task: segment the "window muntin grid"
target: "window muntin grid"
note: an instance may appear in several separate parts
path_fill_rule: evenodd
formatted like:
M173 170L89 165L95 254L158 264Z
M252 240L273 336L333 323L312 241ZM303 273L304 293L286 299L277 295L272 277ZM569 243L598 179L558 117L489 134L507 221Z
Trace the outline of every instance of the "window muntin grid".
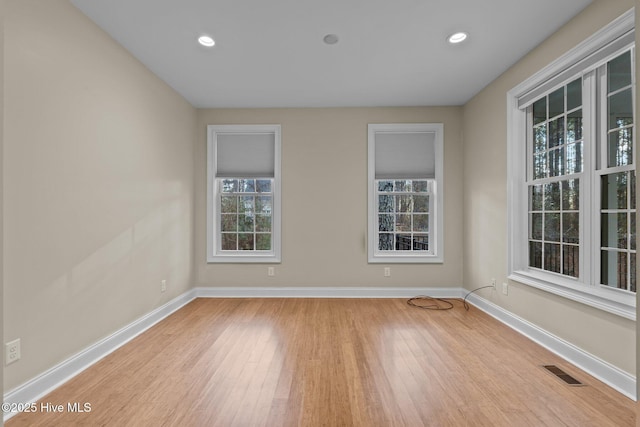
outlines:
M604 286L635 292L636 286L635 210L634 119L634 100L633 49L629 49L582 76L538 99L528 109L529 118L528 225L528 265L530 269L539 270L577 279L581 278L580 258L588 265L594 263L596 277L589 280ZM584 156L590 145L594 147L595 159L590 169L585 169ZM577 205L565 206L566 193L574 194ZM587 241L592 243L586 248L584 234L592 229L598 231ZM585 126L592 126L592 140L585 140ZM594 101L583 105L582 99L590 99ZM593 215L588 215L592 208L596 209Z
M258 252L263 251L271 251L273 247L272 237L273 179L233 178L217 178L219 200L219 215L218 222L220 233L219 250L223 252L248 251Z
M377 248L379 252L430 252L430 237L432 229L432 205L433 201L431 189L433 185L432 180L418 179L401 179L395 180L386 179L375 181L376 190Z

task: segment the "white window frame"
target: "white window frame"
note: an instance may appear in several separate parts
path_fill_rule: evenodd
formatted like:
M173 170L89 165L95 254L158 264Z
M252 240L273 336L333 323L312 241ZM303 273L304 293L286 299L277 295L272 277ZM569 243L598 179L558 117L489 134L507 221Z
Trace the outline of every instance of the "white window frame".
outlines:
M633 8L507 93L507 189L508 221L507 225L508 241L508 275L509 279L630 319L636 320L636 294L599 284L599 267L587 264L583 257L591 260L600 249L597 230L590 230L591 218L599 216L599 204L592 201L599 196L599 183L600 175L594 166L596 143L584 148L584 170L590 167L592 193L584 196L584 201L591 199L591 207L581 208L581 248L585 243L588 254L581 253L581 279L577 280L555 274L528 268L528 193L526 189L526 179L528 148L526 141L527 127L527 113L519 107L519 99L543 87L545 93L553 91L574 78L585 75L585 84L594 84L588 80L595 79L595 71L585 73L580 70L580 64L589 63L589 57L597 51L611 47L613 42L622 38L633 40L629 33L634 31L634 12ZM583 129L585 141L597 138L595 120L591 120L591 126ZM596 99L589 99L591 112L596 110ZM586 72L601 64L591 62ZM628 45L623 49L611 52L613 56L628 49Z
M368 124L368 246L368 263L444 263L444 258L444 181L443 177L444 153L443 145L444 137L444 127L442 123L413 123L409 124ZM377 133L401 133L403 132L421 132L434 133L435 177L430 180L430 208L429 251L378 251L378 242L377 188L376 184L377 180L375 174L376 157L375 142Z
M207 147L207 262L212 263L281 263L281 125L210 125L206 128L208 132ZM219 186L217 184L217 163L218 133L231 134L272 133L274 137L274 168L273 177L236 177L240 178L272 178L272 251L220 251L220 231L217 226L220 222Z

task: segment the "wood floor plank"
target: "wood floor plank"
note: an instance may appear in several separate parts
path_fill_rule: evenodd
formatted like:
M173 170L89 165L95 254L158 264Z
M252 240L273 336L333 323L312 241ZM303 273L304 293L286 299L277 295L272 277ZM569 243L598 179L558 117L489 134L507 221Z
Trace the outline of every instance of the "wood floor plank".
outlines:
M33 413L16 415L5 425L14 426L342 426L634 426L636 403L475 308L465 312L460 301L455 301L453 310L433 311L411 307L402 299L268 299L197 299L46 396L39 404L91 403L91 412ZM543 369L542 364L555 364L584 383L585 387L569 387Z

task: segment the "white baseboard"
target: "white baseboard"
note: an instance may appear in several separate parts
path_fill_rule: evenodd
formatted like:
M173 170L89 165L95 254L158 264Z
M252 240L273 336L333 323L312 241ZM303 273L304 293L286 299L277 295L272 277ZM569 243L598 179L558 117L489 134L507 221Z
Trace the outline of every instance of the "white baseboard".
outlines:
M5 394L4 403L16 404L33 403L128 342L171 314L185 305L195 298L195 290L190 290L119 330L111 335L92 345L73 356ZM3 416L5 422L17 413L5 412Z
M636 377L610 364L562 339L479 296L473 294L466 300L478 308L545 348L591 375L633 400L637 400Z
M110 336L98 342L9 392L4 395L4 402L17 404L35 402L64 383L196 298L385 298L408 298L420 295L443 298L461 298L468 292L462 288L421 288L405 287L399 288L379 287L274 287L270 288L252 287L197 287L183 294L119 330ZM493 317L597 378L632 399L636 399L636 378L629 374L607 363L490 302L472 293L467 300L477 307ZM16 413L4 413L5 422Z
M196 297L209 298L409 298L419 295L426 295L441 298L460 298L463 291L462 287L450 288L425 288L403 287L271 287L267 288L263 287L198 287L194 289Z

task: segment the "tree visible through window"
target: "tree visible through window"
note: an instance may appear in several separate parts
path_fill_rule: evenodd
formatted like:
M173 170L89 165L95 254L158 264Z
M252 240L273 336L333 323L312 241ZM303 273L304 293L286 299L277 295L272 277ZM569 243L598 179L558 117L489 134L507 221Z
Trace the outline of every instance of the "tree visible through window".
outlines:
M217 262L249 263L254 262L280 262L281 242L280 147L280 125L209 125L208 130L208 144L207 148L208 164L207 234L207 262Z
M529 212L529 267L580 279L581 250L585 252L584 259L598 264L600 272L599 284L636 292L635 255L635 167L633 159L633 81L631 61L632 51L628 50L592 72L576 79L538 99L528 108L529 124L530 170L528 184ZM605 94L588 115L584 115L584 99L591 99L601 93ZM583 244L584 235L593 230L601 230L590 239L600 249L595 251ZM585 168L583 153L589 147L594 147L595 158L589 161L589 169ZM585 125L597 129L604 123L604 127L585 140ZM586 222L590 205L595 205L600 213ZM600 182L594 184L592 178L594 174ZM585 195L588 203L581 202Z
M636 186L634 105L635 101L635 20L630 10L508 92L508 113L508 270L510 279L631 319L636 318Z
M603 150L606 154L602 163L600 220L601 228L601 284L631 291L636 291L636 219L635 176L633 137L634 126L632 58L630 50L608 62L606 68L607 84L605 101L606 105L606 133L603 131Z
M220 209L221 251L271 251L272 247L272 179L218 179L220 199Z
M529 161L527 186L528 202L528 267L577 279L594 263L598 266L599 276L596 280L602 285L635 292L636 288L636 220L633 99L634 81L632 66L632 48L592 70L537 99L527 107ZM585 163L585 152L592 149L595 156ZM597 251L586 245L588 241L597 246ZM588 236L592 230L599 230L595 236ZM591 215L592 205L599 214ZM585 99L598 100L587 105ZM581 258L586 262L585 266L580 265ZM588 139L585 128L590 130Z
M383 251L429 251L430 194L429 189L433 183L427 180L377 180L378 216L378 250Z
M532 119L532 136L533 140L531 144L532 178L529 182L529 266L573 277L579 277L580 232L579 206L580 198L580 182L583 170L583 148L582 79L577 79L538 100L529 108Z
M368 244L369 262L402 263L412 262L433 263L443 262L443 175L443 125L438 123L420 123L416 124L370 124L368 141L369 209L369 240Z

